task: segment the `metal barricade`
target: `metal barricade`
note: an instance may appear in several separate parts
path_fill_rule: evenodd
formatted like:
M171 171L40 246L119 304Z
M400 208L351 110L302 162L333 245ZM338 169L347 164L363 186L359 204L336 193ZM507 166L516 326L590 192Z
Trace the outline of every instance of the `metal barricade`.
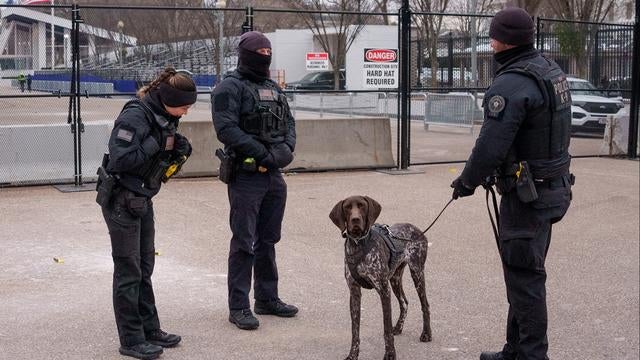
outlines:
M449 93L445 94L433 93L427 93L425 101L424 122L425 130L429 130L429 125L449 126L469 128L470 132L473 133L473 125L475 116L477 112L477 106L475 97L469 93Z

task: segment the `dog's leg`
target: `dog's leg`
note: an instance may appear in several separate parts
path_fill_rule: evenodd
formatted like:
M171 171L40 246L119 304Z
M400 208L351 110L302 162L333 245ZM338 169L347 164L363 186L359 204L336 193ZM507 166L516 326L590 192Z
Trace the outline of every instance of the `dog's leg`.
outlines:
M357 360L359 355L359 346L360 342L359 337L360 322L361 306L361 287L353 283L350 286L350 310L352 330L352 342L350 351L348 357L344 360Z
M383 316L384 333L385 347L385 353L384 360L395 360L396 358L392 325L392 319L391 296L388 282L386 281L382 285L380 289L377 289L381 299Z
M407 264L401 264L398 268L393 276L391 277L390 281L392 289L399 303L400 314L397 322L393 330L393 335L398 335L402 333L403 327L406 317L407 313L408 301L403 290L402 283L402 278L404 269Z
M424 272L424 263L420 264L410 262L409 264L411 275L419 297L423 314L423 331L419 340L423 342L428 342L432 340L432 336L430 324L430 312L429 305L426 294Z

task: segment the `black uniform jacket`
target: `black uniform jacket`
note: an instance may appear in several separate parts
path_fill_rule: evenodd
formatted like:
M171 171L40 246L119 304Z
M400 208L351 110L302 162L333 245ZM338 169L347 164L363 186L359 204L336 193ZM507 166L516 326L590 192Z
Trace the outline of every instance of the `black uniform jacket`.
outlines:
M256 100L251 88L245 84L246 79L239 71L235 71L217 85L212 93L212 114L214 127L218 138L225 146L225 150L231 149L241 158L252 157L259 161L265 158L272 147L278 144L265 144L241 129L239 124L241 115L254 112L256 108ZM283 141L293 153L295 149L296 139L295 122L287 105L285 114L288 132ZM270 87L276 88L279 93L281 90L272 80L266 79Z
M119 115L115 122L109 141L110 160L107 169L109 173L118 174L120 185L138 194L151 197L158 193L159 189L148 189L144 187L144 181L142 172L146 165L161 151L165 149L166 144L162 144L162 132L155 120L148 118L144 110L138 107L126 107ZM180 119L167 113L159 97L157 90L152 90L142 98L142 102L156 114L160 115L176 127Z
M528 49L515 54L499 68L492 84L484 95L484 122L471 154L462 173L461 178L465 185L475 188L481 184L486 177L490 176L504 163L516 137L527 116L531 112L543 111L545 104L544 96L540 88L535 80L525 75L511 72L500 74L512 64L525 60L533 62L546 63L536 49ZM490 103L493 98L495 103Z

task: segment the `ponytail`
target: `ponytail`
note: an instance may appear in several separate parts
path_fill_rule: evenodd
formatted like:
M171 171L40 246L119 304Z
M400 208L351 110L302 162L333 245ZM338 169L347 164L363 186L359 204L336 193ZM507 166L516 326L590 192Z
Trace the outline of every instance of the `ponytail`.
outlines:
M140 99L152 90L159 88L161 83L166 83L171 86L177 89L185 91L197 91L195 84L191 78L183 73L177 71L172 67L166 67L160 75L148 85L142 87L138 90L137 95Z

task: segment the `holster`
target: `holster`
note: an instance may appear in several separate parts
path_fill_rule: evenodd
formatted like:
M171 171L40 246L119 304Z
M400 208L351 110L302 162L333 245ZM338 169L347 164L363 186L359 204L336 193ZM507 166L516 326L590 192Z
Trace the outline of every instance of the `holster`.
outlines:
M104 167L100 166L97 172L98 177L98 181L96 187L97 192L96 201L101 207L107 207L113 194L113 191L116 183L116 179L114 176L107 173Z
M529 203L538 199L538 196L533 176L526 161L521 161L519 164L520 167L518 173L517 171L516 189L518 197L523 203Z
M227 154L223 149L217 148L215 154L220 160L219 174L218 176L219 180L226 184L228 184L232 182L235 176L234 157L232 154Z

